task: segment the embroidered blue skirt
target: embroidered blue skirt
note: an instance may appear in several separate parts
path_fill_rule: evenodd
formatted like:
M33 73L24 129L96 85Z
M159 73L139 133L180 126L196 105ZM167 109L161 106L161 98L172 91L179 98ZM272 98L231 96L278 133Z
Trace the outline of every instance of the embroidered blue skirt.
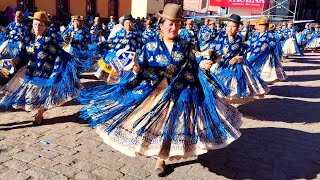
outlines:
M242 123L241 119L242 115L232 106L225 101L216 97L211 87L206 78L201 78L195 77L190 79L199 82L194 86L185 86L180 82L178 78L170 82L165 78L152 81L152 83L147 81L142 81L136 86L131 86L131 84L138 83L134 80L128 81L111 86L100 87L100 91L92 94L96 94L89 103L81 109L81 117L89 121L90 125L96 128L97 132L104 141L106 143L115 149L129 156L134 156L138 155L159 157L164 160L200 155L209 151L207 150L223 148L241 136L239 128ZM179 88L179 93L174 90Z
M214 64L211 68L211 73L216 76L223 81L225 86L229 88L230 92L229 96L221 97L228 99L232 103L239 104L243 104L252 101L254 97L261 98L266 94L267 94L270 90L265 82L261 79L259 74L254 71L253 67L245 60L244 62L237 64L232 65L227 63L221 62Z
M34 78L26 76L27 66L20 69L15 75L0 91L0 106L6 108L11 106L17 109L24 109L28 111L37 110L41 109L46 110L63 104L66 102L71 100L77 96L79 91L77 87L79 80L76 73L77 72L74 60L69 61L65 61L61 66L60 70L57 74L54 79L46 79Z
M275 50L271 50L264 52L260 53L260 55L256 56L250 55L250 52L248 56L248 61L255 71L260 75L261 79L269 84L276 82L285 80L287 77L285 72L284 71L280 61L275 54Z

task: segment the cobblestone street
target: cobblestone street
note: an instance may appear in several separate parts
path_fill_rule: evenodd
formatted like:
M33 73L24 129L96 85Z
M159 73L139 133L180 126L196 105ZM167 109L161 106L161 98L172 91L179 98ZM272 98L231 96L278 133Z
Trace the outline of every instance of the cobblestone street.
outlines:
M69 179L89 180L102 179L172 179L177 180L206 179L211 180L220 179L269 179L275 180L298 179L320 179L320 54L308 53L303 57L293 57L291 62L284 63L288 78L285 82L280 82L271 86L271 90L265 99L259 100L237 107L244 116L244 123L241 130L243 136L227 148L210 152L201 156L177 161L168 161L168 174L163 178L158 178L153 174L155 159L142 157L133 158L120 154L104 143L100 137L82 120L78 118L80 105L74 101L57 108L52 109L45 113L44 125L36 127L32 126L33 116L37 113L11 109L5 110L0 108L0 179L16 180L39 179L54 179L58 180ZM88 74L83 76L85 81L84 85L88 87L97 84L92 75Z

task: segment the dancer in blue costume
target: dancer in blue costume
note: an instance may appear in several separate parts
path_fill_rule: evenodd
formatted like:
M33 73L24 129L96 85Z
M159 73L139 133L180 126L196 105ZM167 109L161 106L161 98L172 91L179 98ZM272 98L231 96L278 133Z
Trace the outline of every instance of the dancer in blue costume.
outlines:
M90 38L90 34L83 25L82 22L83 21L82 17L78 16L74 16L72 20L73 22L73 28L68 29L63 33L62 37L64 41L64 50L72 55L77 61L78 68L78 73L80 74L86 71L91 67L92 55L94 55L90 50L89 52L88 43L89 45L91 40Z
M205 51L209 49L213 49L213 42L217 36L217 31L214 30L215 22L211 20L207 23L207 26L203 26L200 31L198 35L198 40L200 51Z
M100 38L102 30L101 31L100 23L100 19L99 17L95 17L94 21L94 25L92 26L90 30L91 38L91 42L92 44L96 44L100 42L99 38Z
M107 39L102 35L102 31L100 23L100 19L99 17L95 17L94 20L94 24L91 28L90 30L91 38L90 44L88 44L89 51L92 53L92 60L94 61L102 58L103 53L107 50L107 45L104 43L103 42Z
M197 37L193 30L193 27L194 21L190 19L189 18L186 22L186 27L182 29L179 33L179 36L183 39L191 43L195 46L198 46L197 41Z
M248 62L245 58L246 46L238 34L239 25L241 24L241 17L233 13L228 20L226 30L226 34L220 34L213 43L214 49L213 49L217 55L221 56L221 60L217 63L213 64L211 68L211 72L224 82L224 83L231 91L230 95L226 98L230 100L230 102L242 104L253 100L253 97L261 97L269 91L267 84L261 79L259 75Z
M214 90L215 82L207 80L194 57L189 43L178 37L178 32L182 18L182 9L180 5L167 3L162 12L159 24L164 38L150 39L144 47L138 58L138 62L131 72L136 74L135 78L123 81L116 85L101 87L89 105L81 108L81 117L89 120L91 126L97 128L97 132L108 145L125 154L131 156L141 155L146 156L157 157L155 173L160 176L165 170L165 160L199 155L205 153L209 150L223 148L235 140L240 136L239 128L242 122L240 113L232 106L221 99L215 97ZM211 67L202 62L202 68L207 70Z
M74 62L69 54L63 51L59 46L58 42L45 31L48 25L48 18L44 12L36 12L33 17L29 17L33 20L33 28L34 36L32 39L20 53L20 61L28 61L28 65L22 68L18 72L7 85L2 88L0 94L1 98L0 103L0 107L7 107L11 106L15 108L21 108L27 110L27 111L38 110L35 120L34 125L40 125L43 118L43 113L47 110L54 107L59 106L68 101L72 100L78 93L77 84L80 82L76 75L76 70Z
M158 36L158 32L156 30L152 28L152 24L151 20L147 20L145 24L146 24L146 28L144 32L142 34L142 40L144 44L145 44L148 39L152 39L157 37Z
M259 73L261 78L267 83L271 83L285 80L287 77L283 69L279 58L276 56L275 51L277 41L272 32L268 31L269 25L269 20L265 17L261 17L258 22L259 25L258 32L251 36L247 43L248 47L247 54L247 59L248 61L255 71Z
M282 36L284 37L284 41L282 42L283 58L285 59L289 56L296 54L303 56L304 54L300 49L297 43L296 34L295 30L293 26L293 22L289 22L286 28L282 30Z
M109 31L112 31L113 28L116 24L115 17L114 16L110 16L110 22L108 23L108 27Z
M297 36L297 41L299 45L305 46L307 42L308 42L312 35L313 31L313 30L310 23L306 23L305 28L302 32L299 38Z
M0 60L3 59L13 59L15 65L15 72L6 77L4 77L0 76L0 86L1 86L7 83L14 75L14 73L16 72L28 62L18 61L17 59L20 51L24 43L29 41L30 39L30 34L31 32L29 28L23 21L24 14L20 11L15 12L15 21L9 24L6 28L1 26L0 27L0 31L4 33L3 34L2 40L0 40Z
M318 23L315 27L315 31L313 32L311 37L308 41L306 45L307 50L308 49L312 49L310 50L314 51L320 47L320 26Z
M278 25L278 27L274 24L270 24L269 29L269 30L274 36L276 41L276 45L274 51L277 58L280 62L281 64L282 54L283 56L282 47L280 33L281 35L281 25L282 24Z
M23 21L24 14L20 11L17 11L15 14L15 21L10 23L6 28L0 26L0 30L1 30L6 33L5 38L7 40L11 43L19 43L28 42L30 39L31 32L28 26Z
M141 35L137 33L133 27L133 23L134 19L131 14L125 14L123 18L123 28L122 28L118 31L114 37L110 37L107 41L108 45L108 51L106 51L103 58L108 65L108 53L113 52L117 52L124 49L127 51L131 51L137 53L139 53L143 44L142 40ZM105 79L105 81L109 84L113 84L117 83L120 79L120 77L116 75L110 74L109 73L106 77L103 73L101 76L99 75L99 79ZM101 74L100 73L101 69L100 68L97 72L97 74ZM114 71L114 69L110 69L110 71Z
M209 35L211 31L211 28L210 30L209 25L210 19L206 18L203 25L201 26L199 31L197 35L199 43L200 50L203 46L207 45L206 44L206 40L204 36L206 35L204 34L208 34Z
M130 51L137 52L138 52L141 50L142 44L142 40L140 34L137 33L133 28L133 23L134 19L131 14L125 14L123 20L123 27L120 31L116 33L116 36L112 37L111 36L109 40L108 38L108 43L110 51L114 51L115 52L121 49L125 48Z

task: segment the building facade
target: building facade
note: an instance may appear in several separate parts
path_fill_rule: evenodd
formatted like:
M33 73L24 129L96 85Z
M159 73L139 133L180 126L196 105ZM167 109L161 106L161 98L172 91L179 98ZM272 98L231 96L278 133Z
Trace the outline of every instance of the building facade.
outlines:
M157 16L159 11L163 9L164 5L164 0L132 0L132 8L131 10L133 17L137 18L138 17L142 18L143 17L148 18Z
M132 1L130 0L1 0L0 7L0 11L5 11L7 7L16 8L24 11L27 9L30 11L38 10L42 10L47 12L55 16L67 13L73 15L80 15L84 16L89 15L94 15L94 16L98 15L102 18L107 18L112 15L112 16L119 17L126 13L130 13L132 6L131 7Z

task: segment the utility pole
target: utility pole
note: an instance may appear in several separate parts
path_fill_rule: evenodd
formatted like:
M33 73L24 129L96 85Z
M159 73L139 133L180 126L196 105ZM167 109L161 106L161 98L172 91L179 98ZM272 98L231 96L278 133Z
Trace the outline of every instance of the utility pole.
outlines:
M209 4L210 0L207 0L206 3L206 15L210 15L208 14L209 8Z
M293 21L296 20L297 9L298 1L300 0L295 0L296 4L295 2L295 8L293 16Z

